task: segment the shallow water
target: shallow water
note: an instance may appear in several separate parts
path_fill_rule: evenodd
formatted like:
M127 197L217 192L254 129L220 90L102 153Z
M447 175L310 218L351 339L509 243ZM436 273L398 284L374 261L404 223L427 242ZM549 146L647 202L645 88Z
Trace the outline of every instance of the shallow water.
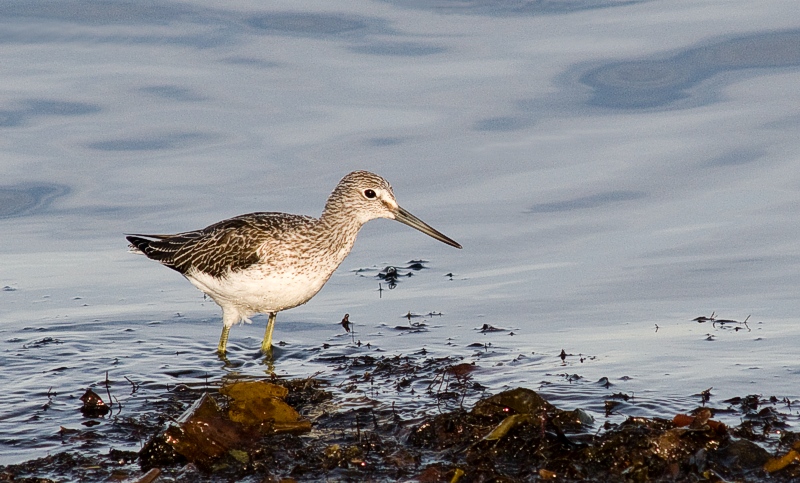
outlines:
M306 376L320 372L335 382L340 378L325 354L410 354L424 349L433 357L455 356L480 366L474 377L492 392L519 385L542 390L555 404L585 408L603 422L602 398L617 392L637 395L622 415L668 416L700 405L699 392L712 387L712 402L752 393L798 400L798 322L800 173L796 153L800 152L800 17L792 1L731 2L354 2L334 7L322 2L296 2L293 8L240 1L221 9L213 2L147 4L74 0L70 2L24 1L0 4L0 129L2 137L0 280L0 465L80 446L81 442L61 440L60 427L82 429L78 397L89 387L102 388L107 375L124 414L134 414L139 403L174 384L214 385L226 374ZM279 314L275 337L284 343L273 368L264 365L257 353L266 318L231 331L229 367L213 355L220 329L219 309L174 272L127 253L123 232L183 232L247 211L285 211L317 215L337 180L352 169L370 169L389 179L402 206L465 246L457 251L396 223L380 220L365 226L353 252L319 295L304 306ZM387 265L404 267L417 258L428 262L391 290L375 275ZM690 321L713 313L749 324L720 327ZM353 339L338 324L345 312L356 325ZM482 334L485 323L505 330ZM110 446L140 444L109 439Z

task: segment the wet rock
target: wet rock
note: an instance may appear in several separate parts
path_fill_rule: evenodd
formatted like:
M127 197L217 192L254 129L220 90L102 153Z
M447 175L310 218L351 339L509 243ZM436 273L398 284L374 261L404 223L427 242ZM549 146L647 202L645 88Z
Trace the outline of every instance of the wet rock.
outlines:
M594 423L594 418L583 409L579 408L571 411L556 410L558 411L552 416L552 423L564 432L577 432L585 429Z
M151 436L139 452L139 459L142 469L147 470L154 468L171 466L185 463L186 459L176 451L174 447L168 442L164 432Z
M219 392L230 399L227 410L223 410L209 394L204 394L173 424L169 425L165 431L151 440L142 450L140 457L144 468L174 463L184 459L207 471L212 471L219 460L224 457L240 465L247 465L251 459L249 454L255 447L260 435L287 432L305 432L310 430L310 422L301 419L297 411L282 400L289 394L287 388L264 381L240 381L224 385Z
M100 396L90 389L89 389L79 398L84 403L80 410L85 417L91 417L93 418L105 416L111 410L105 403Z
M762 467L769 459L769 453L758 445L750 441L741 440L734 440L715 451L715 458L724 466L734 470L748 470Z
M208 394L203 394L178 420L176 425L170 425L164 433L164 442L173 448L176 453L182 456L187 460L209 470L216 460L233 449L248 448L253 440L255 432L247 430L237 423L227 418L216 403Z
M596 472L620 478L624 475L632 481L647 481L649 477L655 479L667 474L670 478L674 472L668 464L683 456L695 452L681 442L684 430L673 431L674 425L669 421L660 419L630 418L617 427L601 436L594 444L584 449L577 458Z
M492 459L503 453L519 455L519 451L535 450L541 445L562 447L570 444L561 428L577 429L591 418L583 412L561 411L530 389L518 388L479 400L470 412L459 410L435 416L414 428L407 441L413 446L441 450L452 448L466 448L468 461L472 464L478 464L487 458ZM499 458L505 460L505 455Z
M556 408L545 400L535 392L529 389L523 388L519 388L503 392L493 396L488 397L477 402L473 408L472 413L477 416L485 416L493 418L501 417L505 417L511 414L523 414L536 415L549 412L555 412Z
M428 466L417 475L415 479L421 483L438 483L442 482L453 481L456 470L440 463L436 463Z
M470 443L481 439L492 427L492 421L466 412L462 410L458 410L436 416L424 422L413 429L408 438L408 443L415 447L441 450ZM501 421L497 420L495 424Z
M51 479L40 475L71 475L78 468L81 481L108 481L111 471L109 471L110 463L106 458L92 458L63 452L41 458L17 465L11 465L4 467L0 467L0 481L7 481L25 483L53 483L63 481L78 481L77 477L68 479L58 478Z

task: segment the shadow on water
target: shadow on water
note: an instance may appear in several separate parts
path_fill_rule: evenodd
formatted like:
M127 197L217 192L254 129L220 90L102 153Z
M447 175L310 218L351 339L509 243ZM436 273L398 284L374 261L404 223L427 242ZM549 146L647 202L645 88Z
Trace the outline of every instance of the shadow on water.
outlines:
M761 33L732 39L686 50L668 58L615 62L591 69L580 76L580 82L594 89L592 96L588 101L590 105L608 108L641 109L661 107L692 97L688 90L705 80L720 73L746 69L799 67L800 63L800 30Z

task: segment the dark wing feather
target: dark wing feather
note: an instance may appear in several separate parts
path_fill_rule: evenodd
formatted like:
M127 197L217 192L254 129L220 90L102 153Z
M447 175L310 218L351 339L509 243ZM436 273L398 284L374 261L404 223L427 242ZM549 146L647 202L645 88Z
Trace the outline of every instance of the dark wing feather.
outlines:
M220 278L230 271L242 270L260 262L258 249L267 239L275 238L276 231L280 231L280 222L301 223L310 218L297 216L297 220L287 219L287 215L275 213L251 213L222 221L201 230L170 235L130 235L126 237L131 245L152 259L183 274L193 269Z

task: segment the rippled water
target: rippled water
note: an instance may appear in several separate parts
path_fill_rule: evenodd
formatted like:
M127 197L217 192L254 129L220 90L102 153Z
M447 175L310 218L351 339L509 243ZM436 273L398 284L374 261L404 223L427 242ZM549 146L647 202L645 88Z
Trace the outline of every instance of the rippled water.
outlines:
M540 390L556 405L582 407L604 421L602 400L617 392L635 395L616 415L666 416L698 406L700 392L713 386L712 402L753 393L797 400L798 375L800 256L800 176L796 157L800 149L800 16L792 0L746 3L615 1L428 2L392 1L267 5L257 2L146 3L73 0L0 3L0 131L2 138L0 285L0 465L77 447L101 451L102 443L63 438L60 428L83 429L79 397L88 387L111 392L127 415L176 384L215 385L228 374L328 377L334 385L344 377L331 363L331 356L415 354L462 358L480 366L474 377L492 392L520 385ZM284 343L272 368L257 353L266 318L231 331L229 366L213 355L220 332L219 309L177 274L126 251L124 232L167 233L195 229L240 213L271 210L318 215L337 179L353 169L370 169L389 179L402 206L465 246L457 251L396 223L380 220L365 226L353 252L319 295L304 306L279 314L275 337ZM422 259L425 267L389 290L377 271ZM690 321L714 313L743 323L723 326ZM338 324L345 312L356 325L352 339ZM139 442L107 438L108 446L137 449ZM484 323L504 330L482 333ZM403 400L427 410L423 400Z

